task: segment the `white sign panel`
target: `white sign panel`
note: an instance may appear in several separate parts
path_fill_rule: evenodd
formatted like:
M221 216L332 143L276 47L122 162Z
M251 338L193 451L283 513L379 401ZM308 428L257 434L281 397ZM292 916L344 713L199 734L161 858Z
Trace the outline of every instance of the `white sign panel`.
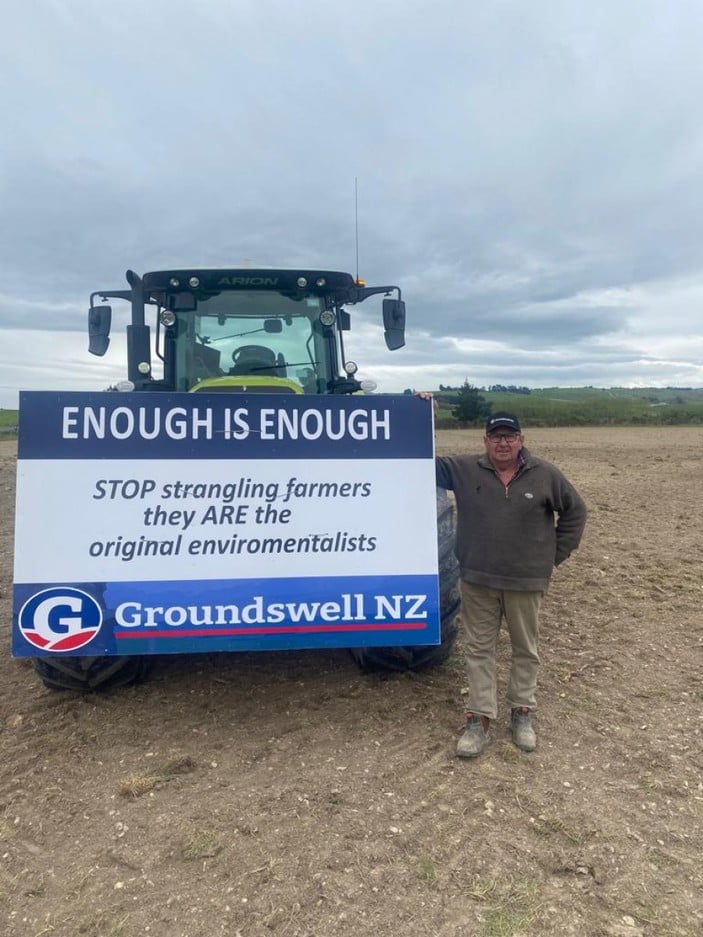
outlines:
M338 646L438 644L439 628L434 452L430 408L413 397L302 397L238 396L211 394L26 394L21 395L16 524L13 653L17 656L65 653L99 655Z

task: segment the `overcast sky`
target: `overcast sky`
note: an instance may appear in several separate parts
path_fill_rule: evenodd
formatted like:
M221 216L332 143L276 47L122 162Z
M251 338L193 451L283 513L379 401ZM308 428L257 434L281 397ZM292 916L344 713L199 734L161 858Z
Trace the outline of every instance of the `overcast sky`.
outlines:
M0 85L4 114L1 150L0 406L16 407L18 389L101 389L126 375L123 344L117 337L103 360L87 355L87 302L91 290L126 288L124 272L183 266L310 266L356 272L355 183L358 179L359 273L370 284L398 284L408 309L407 346L392 354L383 347L379 303L370 300L355 310L348 350L381 392L462 383L543 386L703 386L703 4L698 0L484 0L111 0L9 0L0 34Z

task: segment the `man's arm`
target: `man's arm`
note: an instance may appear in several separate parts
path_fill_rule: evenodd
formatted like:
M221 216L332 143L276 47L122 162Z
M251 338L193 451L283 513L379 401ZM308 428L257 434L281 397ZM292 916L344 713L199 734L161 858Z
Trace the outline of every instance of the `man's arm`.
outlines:
M441 457L436 457L435 461L436 473L436 482L437 486L446 489L453 490L453 484L451 479L451 475L448 471ZM424 400L432 401L435 416L438 411L439 407L438 403L431 392L424 391L415 393L417 397Z

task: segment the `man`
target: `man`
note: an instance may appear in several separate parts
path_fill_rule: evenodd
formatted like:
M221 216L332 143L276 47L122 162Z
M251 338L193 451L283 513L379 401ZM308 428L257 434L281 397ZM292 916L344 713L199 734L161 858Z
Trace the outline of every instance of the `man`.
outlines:
M487 420L484 439L485 453L448 456L436 458L437 486L454 491L457 508L456 550L461 572L462 617L468 644L468 677L469 689L467 723L457 747L457 756L471 758L480 755L486 745L490 722L497 717L495 646L503 618L506 623L513 651L507 693L511 714L512 742L525 753L536 749L536 734L532 723L539 661L538 653L539 613L541 599L549 583L554 566L559 565L578 547L586 521L586 504L573 486L553 464L532 455L526 448L518 418L513 414L499 411Z

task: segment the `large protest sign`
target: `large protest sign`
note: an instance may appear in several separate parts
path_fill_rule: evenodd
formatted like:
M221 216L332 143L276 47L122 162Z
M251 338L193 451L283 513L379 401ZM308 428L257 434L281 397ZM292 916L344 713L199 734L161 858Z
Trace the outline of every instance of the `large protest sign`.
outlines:
M25 657L47 654L102 655L230 650L440 644L432 409L412 396L331 397L208 394L26 393L20 397L13 631L13 655Z

